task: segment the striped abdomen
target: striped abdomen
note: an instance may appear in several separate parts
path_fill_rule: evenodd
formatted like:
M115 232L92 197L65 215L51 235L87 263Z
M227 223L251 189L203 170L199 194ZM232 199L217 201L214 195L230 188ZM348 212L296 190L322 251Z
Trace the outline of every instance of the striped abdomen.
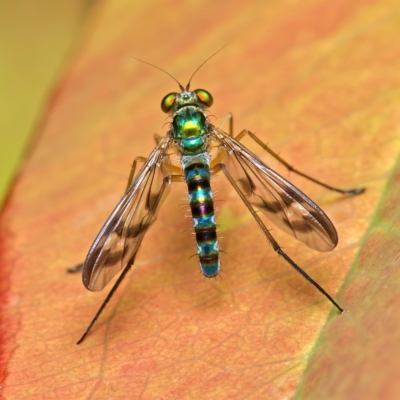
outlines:
M199 157L193 162L185 166L184 170L189 193L189 201L194 224L200 265L203 274L207 277L215 277L220 271L219 250L216 231L216 227L212 193L210 185L210 173L208 157L204 156L204 164Z

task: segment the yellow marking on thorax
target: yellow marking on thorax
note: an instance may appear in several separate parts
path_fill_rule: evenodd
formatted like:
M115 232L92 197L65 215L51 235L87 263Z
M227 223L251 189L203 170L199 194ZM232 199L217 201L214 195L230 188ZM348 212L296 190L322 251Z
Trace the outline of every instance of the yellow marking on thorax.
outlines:
M182 134L186 137L192 137L199 136L200 134L200 130L198 124L192 121L186 121L182 128Z

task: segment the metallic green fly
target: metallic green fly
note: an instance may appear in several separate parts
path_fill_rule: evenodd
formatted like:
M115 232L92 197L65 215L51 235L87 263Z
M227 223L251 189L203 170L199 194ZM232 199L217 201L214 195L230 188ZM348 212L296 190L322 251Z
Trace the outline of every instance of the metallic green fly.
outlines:
M82 269L84 287L92 291L102 290L116 274L120 275L87 329L77 344L83 341L134 262L141 243L146 233L156 218L156 214L171 185L177 181L187 184L200 268L205 277L215 277L220 271L219 249L212 191L210 181L211 177L221 172L228 180L251 214L276 253L280 256L313 285L341 312L344 311L331 296L286 254L272 236L264 222L264 216L281 229L315 250L322 251L334 250L339 240L335 227L326 215L316 204L297 188L270 168L240 142L247 135L291 171L328 189L347 195L359 195L364 189L341 190L321 182L295 169L275 153L254 134L246 129L233 137L233 118L230 113L225 120L229 123L229 133L225 132L211 123L205 110L213 104L213 96L204 89L190 90L190 83L194 75L209 58L194 72L185 88L166 71L179 85L180 91L167 94L160 103L162 111L170 115L172 119L165 137L155 136L157 145L147 158L138 157L134 160L125 193L95 239L83 264L71 269L71 273ZM173 152L179 156L179 162L174 162L170 156ZM138 162L145 163L135 176Z

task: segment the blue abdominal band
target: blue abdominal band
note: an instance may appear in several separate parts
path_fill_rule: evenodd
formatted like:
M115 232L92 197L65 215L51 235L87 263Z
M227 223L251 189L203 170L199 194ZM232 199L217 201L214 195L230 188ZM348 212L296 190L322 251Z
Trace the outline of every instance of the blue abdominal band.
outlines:
M202 163L196 162L185 167L185 175L188 186L189 196L189 201L193 219L199 258L202 273L207 277L213 277L217 275L220 269L218 240L217 239L215 218L212 193L210 185L210 171L208 165Z

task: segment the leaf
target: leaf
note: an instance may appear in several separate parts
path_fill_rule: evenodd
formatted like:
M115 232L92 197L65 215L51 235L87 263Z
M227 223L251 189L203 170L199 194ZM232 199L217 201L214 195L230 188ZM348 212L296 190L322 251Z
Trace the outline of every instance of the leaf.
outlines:
M323 387L335 388L345 372L349 383L358 379L357 362L370 361L361 378L382 389L392 377L382 371L380 335L370 333L363 342L349 336L356 326L373 328L378 316L382 332L395 309L397 289L393 284L380 302L374 290L395 273L396 241L387 229L367 240L381 219L393 225L397 195L381 198L390 176L397 172L399 96L398 47L399 14L396 2L335 1L276 2L269 5L226 3L185 2L178 9L175 3L146 2L139 5L123 0L100 4L88 25L80 50L52 98L36 142L2 212L1 254L3 395L8 399L26 398L97 399L122 398L251 398L286 399L294 396L326 398ZM317 253L276 229L271 232L287 253L349 311L342 316L332 311L332 305L273 252L235 194L221 178L214 179L222 248L229 254L222 258L222 279L206 280L199 273L193 241L184 185L175 185L144 242L133 269L106 308L89 336L79 347L75 344L107 294L85 291L78 276L68 275L65 269L82 261L95 235L122 194L133 157L148 155L154 145L152 133L167 131L158 104L165 94L177 89L176 83L160 72L137 62L131 55L162 67L184 83L201 63L236 34L236 38L195 75L192 86L207 88L216 99L211 112L221 121L228 110L235 114L235 130L250 129L299 169L333 185L345 188L367 186L365 195L349 199L330 193L286 171L249 141L244 143L313 198L331 217L339 232L340 244L332 253ZM374 254L388 257L379 269ZM361 384L351 398L363 398ZM385 353L394 365L394 352ZM343 383L336 397L348 389ZM352 351L352 363L343 358Z
M298 398L317 399L351 399L355 398L378 399L395 399L398 395L398 386L395 378L400 368L396 351L400 328L397 317L399 304L398 275L400 255L400 243L398 226L400 219L399 198L400 166L399 159L384 193L380 206L364 239L356 260L347 277L341 291L343 300L349 304L343 319L332 321L326 326L318 342L298 393Z

